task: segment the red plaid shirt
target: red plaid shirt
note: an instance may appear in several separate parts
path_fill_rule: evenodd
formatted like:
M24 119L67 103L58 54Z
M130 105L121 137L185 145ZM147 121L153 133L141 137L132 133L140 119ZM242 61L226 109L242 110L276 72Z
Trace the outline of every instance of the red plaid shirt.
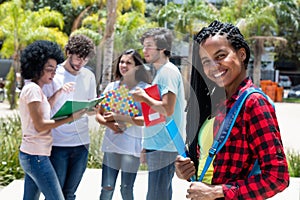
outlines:
M212 184L222 184L225 197L224 199L253 199L257 200L269 198L282 191L289 185L289 178L288 167L282 144L278 123L274 108L265 97L257 93L252 93L246 100L237 118L230 135L224 146L216 156L213 163L214 169ZM248 177L257 157L261 171L261 174ZM247 78L242 82L237 91L243 91L254 85L251 80ZM238 97L240 93L236 92L230 99L226 100L225 105L228 112ZM216 135L220 124L224 118L224 114L216 115L214 132ZM219 107L224 107L224 105Z

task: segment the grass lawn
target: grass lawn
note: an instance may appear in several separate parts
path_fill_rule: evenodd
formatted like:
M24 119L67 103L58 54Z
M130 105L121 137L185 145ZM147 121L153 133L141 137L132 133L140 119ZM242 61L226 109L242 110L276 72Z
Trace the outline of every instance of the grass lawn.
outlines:
M300 98L283 98L283 102L292 103L300 103Z

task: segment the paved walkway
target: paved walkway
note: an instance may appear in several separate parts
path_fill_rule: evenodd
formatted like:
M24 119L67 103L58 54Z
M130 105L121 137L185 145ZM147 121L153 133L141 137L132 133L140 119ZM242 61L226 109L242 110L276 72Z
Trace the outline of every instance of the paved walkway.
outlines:
M101 186L101 169L87 169L82 180L77 192L77 200L98 200L99 198ZM0 200L18 200L22 199L23 189L23 180L16 180L7 187L0 191ZM299 195L300 187L300 178L292 178L290 185L287 189L273 197L269 200L299 200L300 194ZM134 195L136 200L146 200L147 184L147 172L141 170L138 174L135 184L134 191ZM176 174L173 179L173 200L182 200L186 199L185 196L190 183L186 181L178 179ZM118 178L117 182L117 186L114 193L113 200L122 200L120 192L120 179ZM40 200L45 200L41 194Z
M300 104L282 103L276 103L276 110L281 131L282 138L285 149L292 149L300 152L300 148L298 136L300 128ZM88 169L85 173L77 192L77 200L95 200L99 199L101 184L101 169ZM22 198L23 190L23 180L16 180L0 191L0 200L19 200ZM270 200L300 200L300 178L291 178L291 182L289 187L281 193L278 194ZM135 199L140 200L145 199L147 188L147 172L141 170L138 174L134 190ZM187 188L189 187L189 183L178 179L175 174L173 181L173 200L184 200ZM14 111L10 111L7 104L0 103L0 117L6 116L8 114L14 113ZM116 200L121 200L120 192L119 189L120 181L119 178L113 199ZM92 128L96 126L95 124L91 124ZM43 199L42 195L40 199Z

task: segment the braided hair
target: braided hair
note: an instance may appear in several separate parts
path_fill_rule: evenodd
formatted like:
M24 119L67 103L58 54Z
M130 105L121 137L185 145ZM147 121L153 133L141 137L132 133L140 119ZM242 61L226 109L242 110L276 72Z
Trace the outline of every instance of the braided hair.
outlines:
M226 38L232 46L236 51L242 48L244 48L246 52L246 59L244 60L244 64L247 69L247 67L250 57L250 49L248 45L240 31L237 27L229 23L223 23L219 21L215 20L208 27L204 27L195 37L194 39L196 43L200 44L209 37L212 36L219 35L226 36Z
M195 164L196 170L198 167L199 159L198 136L199 131L206 119L214 113L217 105L225 96L225 90L209 79L205 76L199 53L199 46L208 38L217 35L221 35L225 37L236 51L242 48L244 48L246 52L246 58L243 63L245 68L247 68L250 56L250 49L239 29L231 24L227 23L223 23L219 21L215 20L207 27L202 28L199 33L194 36L194 43L193 47L191 80L190 82L191 86L190 97L188 101L187 110L187 124L186 128L187 134L187 143L189 147L189 152L191 158ZM195 105L198 105L198 109L195 109ZM197 175L197 169L196 172Z

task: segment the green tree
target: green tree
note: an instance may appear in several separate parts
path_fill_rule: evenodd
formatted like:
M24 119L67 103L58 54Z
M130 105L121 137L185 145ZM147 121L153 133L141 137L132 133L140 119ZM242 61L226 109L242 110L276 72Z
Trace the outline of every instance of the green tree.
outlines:
M278 49L277 53L285 49L287 42L287 38L284 37L285 35L280 34L281 30L286 29L287 26L279 22L283 19L287 20L293 27L297 29L299 16L293 7L295 0L278 1L270 0L266 0L264 1L250 1L245 8L248 9L247 11L249 17L244 20L246 30L243 30L247 35L250 43L252 47L254 57L253 70L253 80L256 85L260 85L261 73L261 59L264 52L265 47L269 46L273 46Z
M203 24L207 25L207 23L212 21L210 15L213 14L213 18L219 20L236 24L240 28L246 39L248 39L249 43L252 47L254 58L254 69L253 78L255 84L259 85L261 74L261 58L264 51L264 47L267 45L277 45L282 46L286 40L278 35L280 29L284 29L284 27L278 25L278 19L289 19L291 24L296 25L299 23L299 0L298 3L294 0L278 1L274 0L225 0L217 7L207 1L196 2L192 0L184 1L184 5L176 5L169 3L165 8L161 9L161 13L158 17L164 20L166 18L171 24L174 18L178 19L174 24L175 29L180 30L181 27L187 30L193 30L188 26L194 23L200 24L200 29ZM195 9L198 4L205 4L206 6ZM192 15L197 12L201 11L200 15ZM213 11L211 12L207 12L207 8Z
M284 51L280 51L280 48L275 51L279 53L277 57L279 61L288 61L294 63L296 68L297 64L300 66L300 33L299 35L300 27L300 1L298 0L290 0L286 1L281 1L276 4L275 12L276 16L277 22L279 25L278 35L283 37L287 39L287 45Z
M287 40L279 32L287 27L285 26L281 26L278 20L288 19L289 23L296 25L299 23L299 6L299 2L297 8L295 0L278 1L276 0L227 0L220 9L220 19L224 21L228 21L239 26L240 29L249 43L253 52L254 59L253 68L253 80L256 85L260 85L261 73L261 60L265 47L270 46L280 47L279 49L283 50L282 46L285 46Z
M54 0L56 1L50 0L32 0L32 3L27 3L27 8L32 10L33 11L37 11L42 8L46 7L50 7L51 9L59 12L62 13L65 26L64 25L63 32L64 32L68 35L70 35L73 29L75 30L80 24L75 23L81 20L81 19L90 13L97 12L97 7L93 5L87 9L86 8L82 6L74 7L71 2L71 0Z
M44 8L34 12L24 9L25 3L17 0L12 1L3 3L0 6L0 38L3 42L2 48L0 52L2 57L7 58L13 58L13 63L14 71L19 73L20 69L20 56L21 50L31 43L36 40L42 39L47 40L54 41L63 46L67 40L67 36L61 31L64 25L63 17L59 12L55 11L51 11L49 7ZM10 100L10 108L13 109L16 107L15 95L16 81L16 77L15 72L11 82L11 87L9 92L8 90L8 94L11 95Z
M171 2L169 3L160 10L157 16L158 21L160 26L166 26L166 23L168 28L172 29L176 32L176 36L177 40L183 41L187 39L184 38L188 38L188 45L189 51L187 60L188 66L184 66L181 68L182 74L185 80L185 85L186 99L189 95L189 83L191 71L191 67L190 66L192 58L193 35L201 29L205 25L209 22L215 19L217 9L209 3L204 1L190 0L185 0L182 4L178 4Z
M99 6L97 14L91 14L83 18L82 19L81 24L87 28L98 29L98 32L101 37L101 42L97 45L96 64L96 79L98 87L101 84L100 90L105 88L107 84L111 81L112 75L112 64L114 52L115 36L115 30L117 25L119 34L122 29L118 24L118 18L123 15L126 15L127 12L131 12L135 11L139 12L143 14L145 11L145 4L143 0L133 0L119 1L115 0L111 1L100 1L102 0L94 1L77 1L73 0L72 3L74 7L82 6L83 7L88 7L92 5ZM138 18L133 17L131 23L125 23L126 25L131 24L131 25L136 24L138 27L138 24L134 22L138 21L142 22L144 20L138 20ZM131 17L135 15L132 13Z

